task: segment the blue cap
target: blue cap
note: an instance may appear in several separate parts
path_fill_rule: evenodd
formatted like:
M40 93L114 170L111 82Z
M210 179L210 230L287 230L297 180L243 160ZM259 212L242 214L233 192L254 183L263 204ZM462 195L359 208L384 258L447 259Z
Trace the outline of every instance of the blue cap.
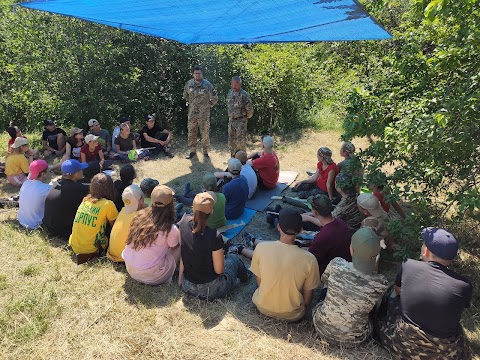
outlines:
M83 170L87 168L88 167L88 163L82 163L77 160L73 159L71 159L63 162L61 168L62 175L72 175L81 170Z
M450 233L443 229L429 227L422 230L421 235L426 247L435 255L440 258L446 260L453 260L457 256L458 250L458 243L454 236Z

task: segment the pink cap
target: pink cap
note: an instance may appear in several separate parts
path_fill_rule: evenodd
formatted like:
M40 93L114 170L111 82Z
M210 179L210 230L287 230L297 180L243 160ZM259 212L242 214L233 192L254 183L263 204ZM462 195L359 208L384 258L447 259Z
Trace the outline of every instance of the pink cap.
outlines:
M30 164L29 168L29 172L28 179L32 180L36 180L36 179L41 172L48 168L48 163L44 160L35 160Z

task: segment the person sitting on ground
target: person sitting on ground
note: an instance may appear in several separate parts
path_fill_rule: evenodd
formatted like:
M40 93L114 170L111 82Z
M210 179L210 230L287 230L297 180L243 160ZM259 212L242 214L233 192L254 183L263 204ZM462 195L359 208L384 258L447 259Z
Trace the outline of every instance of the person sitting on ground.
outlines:
M21 225L27 229L35 229L39 227L44 216L45 204L45 200L52 185L45 184L44 182L48 177L48 163L44 160L35 160L30 165L28 179L23 184L19 193L19 203L18 220Z
M129 128L132 128L130 117L126 116L119 119L119 125L116 126L113 131L112 136L112 151L115 152L115 139L120 133L122 123L123 124L125 124L129 126ZM139 134L135 132L132 132L134 138L137 144L141 141Z
M159 184L158 180L157 180L150 178L146 178L141 181L140 187L143 193L144 197L144 201L149 207L151 204L151 194L154 188L158 186Z
M119 213L111 231L109 244L107 252L107 256L111 261L118 262L124 262L122 255L122 253L125 248L130 228L131 223L138 211L146 207L142 190L137 185L133 184L125 189L121 195L125 205Z
M50 234L67 241L72 232L72 228L77 210L82 202L83 198L87 196L89 191L89 185L82 184L83 174L83 170L88 166L74 159L70 159L63 162L61 166L62 178L54 182L45 199L45 208L43 220L43 224Z
M173 157L173 154L169 151L170 147L170 142L172 138L172 135L170 131L162 127L157 124L155 118L151 115L145 116L146 124L139 132L141 141L142 148L155 148L151 152L156 153L163 152L167 156L171 158Z
M178 283L182 288L184 292L205 300L213 300L226 297L235 284L238 277L242 283L248 281L248 273L246 267L237 255L230 254L224 255L224 243L221 235L207 225L208 219L214 210L214 199L210 193L205 192L197 195L193 202L193 215L185 215L179 223L182 247Z
M319 274L322 275L330 261L337 257L343 258L347 261L351 261L350 247L352 234L347 225L343 220L333 217L331 212L332 206L331 202L326 195L316 195L311 202L313 217L306 214L302 214L302 221L308 221L320 226L320 230L307 250L316 257L319 269Z
M242 165L242 169L239 175L243 175L247 180L249 190L248 199L250 199L254 194L256 190L258 182L257 176L250 163L247 163L248 159L246 152L240 150L235 153L234 157L240 161ZM232 177L231 172L225 171L227 172L215 172L214 175L217 179L222 179L226 182L230 181Z
M380 252L380 248L378 236L371 229L363 228L356 231L352 238L350 249L352 262L348 262L345 258L337 257L330 262L321 278L323 285L327 287L326 296L312 311L314 326L319 336L328 343L347 347L360 345L369 339L372 333L373 327L369 314L388 288L388 281L384 276L376 273L376 257Z
M104 152L105 157L112 159L114 158L112 148L112 139L108 130L101 128L100 123L95 119L90 119L88 122L89 129L90 129L87 135L91 134L99 137L98 141L102 148L103 154Z
M70 136L67 140L66 144L65 153L63 159L64 160L74 159L80 161L80 155L81 149L84 144L83 130L79 128L75 127L70 130Z
M388 214L390 210L391 205L401 217L401 218L405 219L406 215L404 211L397 201L391 199L392 196L389 191L387 187L387 178L385 174L381 172L374 173L368 174L367 179L368 183L368 187L379 201L384 211Z
M394 247L395 243L393 239L389 234L387 228L387 224L390 220L387 213L383 210L377 198L373 194L363 193L357 197L357 204L360 211L365 215L365 219L361 222L361 227L365 227L370 228L380 237L380 239L385 241L386 245L390 248Z
M101 254L108 244L107 226L113 226L114 222L118 215L118 212L113 201L115 198L115 189L111 177L100 172L92 178L89 195L85 197L77 210L69 240L70 245L77 256L77 264L83 263Z
M7 145L7 157L11 152L11 147L14 143L17 137L21 137L26 138L22 133L19 127L17 126L11 126L6 130L10 137L10 138ZM28 158L31 155L33 155L34 160L39 158L39 150L37 149L29 149L29 151L24 155Z
M341 219L346 222L352 234L360 228L365 216L359 209L357 205L357 195L356 186L353 181L352 177L344 173L339 173L335 179L335 188L342 197L339 203L335 207L332 213L333 217Z
M344 168L348 167L351 162L355 152L355 146L350 142L344 142L341 147L340 150L340 156L344 158L344 160L340 161L337 165L339 172L342 172Z
M305 307L311 303L314 289L318 287L320 280L317 261L313 255L295 245L295 238L302 230L302 219L300 214L297 210L290 208L285 208L280 211L277 227L281 238L277 241L265 241L260 243L255 247L251 264L251 270L256 277L258 286L251 299L261 313L268 316L289 321L298 321L305 315Z
M211 173L206 172L202 180L203 186L203 190L211 193L214 198L215 202L214 211L209 217L207 225L212 229L216 229L224 226L228 223L225 214L226 198L224 194L218 191L217 186L217 178ZM188 182L185 187L185 195L175 195L176 201L188 206L192 206L193 200L198 193L192 190Z
M138 211L131 224L125 247L122 254L129 275L135 280L148 285L157 285L165 283L170 283L176 268L179 263L180 257L181 245L180 232L175 224L176 218L173 195L175 194L170 188L164 185L158 185L151 193L152 205L142 210Z
M134 168L132 164L128 164L123 166L120 170L120 178L114 182L114 186L116 191L116 197L114 202L118 211L122 209L124 205L121 195L125 189L127 187L133 183L133 181L136 177L136 173Z
M98 142L99 137L92 134L90 134L85 137L85 144L82 146L80 156L82 163L88 163L88 167L85 172L85 176L89 181L93 176L101 171L109 168L112 164L112 160L106 160L101 146Z
M460 321L463 310L470 306L472 295L472 284L467 278L448 268L458 254L458 242L452 234L443 229L429 227L422 230L421 235L423 242L421 250L422 261L410 259L403 263L395 281L395 291L398 296L394 296L393 290L385 295L384 300L377 314L375 329L383 347L389 351L395 359L408 359L414 357L421 360L440 360L467 359L471 358Z
M226 198L224 194L217 191L217 180L215 176L211 173L206 173L203 178L203 184L204 188L214 199L214 208L208 219L207 226L212 229L217 229L226 225L227 221L225 213L226 203Z
M248 186L247 179L240 174L242 167L241 162L237 159L231 157L228 161L228 169L232 176L232 180L225 185L222 192L226 199L225 213L226 219L237 219L243 214L249 191Z
M320 194L327 195L332 202L333 202L335 198L339 198L338 194L335 190L335 178L338 173L338 168L332 158L332 151L326 147L320 147L317 152L317 157L318 161L317 165L317 169L315 173L307 179L302 181L297 182L295 186L292 190L299 192L299 197L303 199Z
M33 160L33 154L29 154L29 144L28 139L21 137L17 137L13 145L11 145L11 153L6 159L5 170L5 174L9 183L14 186L21 186L27 179L27 175L29 171L29 165ZM28 161L25 155L28 153Z
M44 121L44 130L42 134L42 139L44 152L44 156L47 157L54 155L60 157L65 153L66 141L67 136L65 131L61 128L57 128L52 120L48 119Z
M273 138L269 136L264 136L262 139L262 144L263 152L255 152L249 155L248 158L247 164L251 165L256 173L257 177L258 189L266 190L275 188L278 181L280 170L279 160L273 148L274 145Z
M123 122L120 126L120 133L115 139L114 146L115 144L115 151L118 155L119 158L125 161L129 161L129 155L131 151L137 149L136 142L133 135L130 130L130 126Z

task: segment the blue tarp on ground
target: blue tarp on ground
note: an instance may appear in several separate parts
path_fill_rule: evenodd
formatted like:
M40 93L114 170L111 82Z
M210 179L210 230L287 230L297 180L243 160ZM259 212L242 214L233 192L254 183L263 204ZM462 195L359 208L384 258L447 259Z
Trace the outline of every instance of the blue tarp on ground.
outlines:
M377 40L392 38L390 34L370 16L356 0L36 0L19 4L24 7L74 17L84 20L189 44L229 44L291 42Z

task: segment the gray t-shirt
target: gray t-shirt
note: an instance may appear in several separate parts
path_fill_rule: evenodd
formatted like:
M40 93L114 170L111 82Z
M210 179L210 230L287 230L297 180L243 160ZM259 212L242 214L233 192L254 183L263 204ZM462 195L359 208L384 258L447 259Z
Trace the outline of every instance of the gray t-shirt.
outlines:
M102 146L102 150L105 151L107 150L107 144L113 145L111 143L111 137L109 132L105 129L101 129L98 133L94 133L94 132L90 130L88 133L88 134L92 134L99 137L98 141L101 146Z

